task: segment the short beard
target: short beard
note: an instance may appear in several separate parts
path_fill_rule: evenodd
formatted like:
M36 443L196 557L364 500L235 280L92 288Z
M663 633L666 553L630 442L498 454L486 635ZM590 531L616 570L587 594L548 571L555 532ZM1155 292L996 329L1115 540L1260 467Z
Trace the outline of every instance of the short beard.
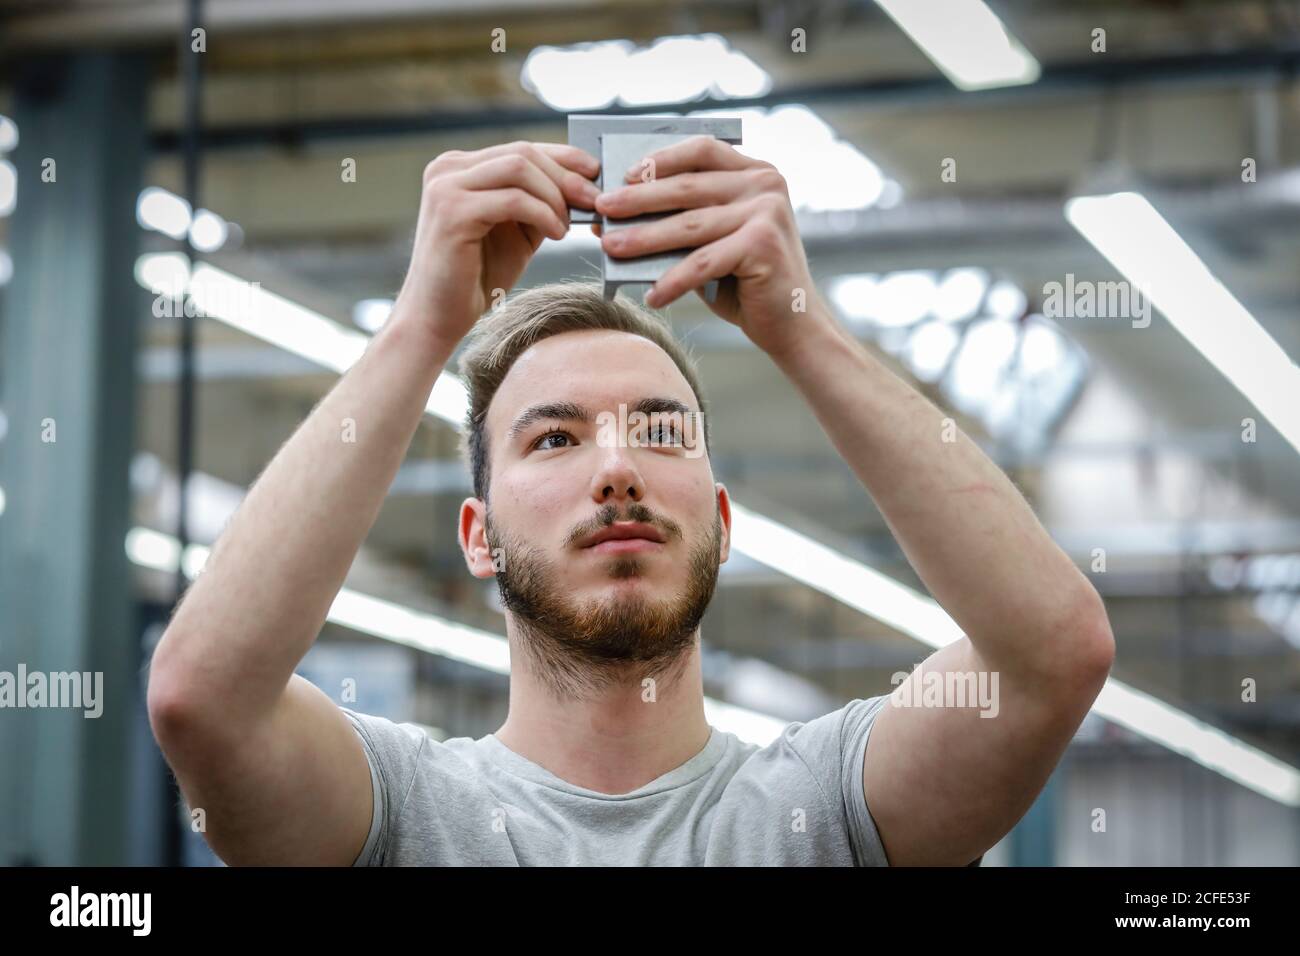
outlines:
M507 532L496 536L489 506L486 535L490 547L504 558L496 577L503 605L515 614L520 646L540 680L560 700L588 700L612 685L631 685L652 678L658 685L657 694L678 678L695 645L697 629L716 588L720 565L721 519L716 509L712 532L691 551L686 585L678 599L659 603L638 592L601 601L592 600L578 606L567 600L558 585L556 569L539 548L525 546ZM635 553L613 556L604 566L610 580L645 574L645 564ZM648 510L635 503L628 509L631 520L654 523ZM602 512L602 526L618 519L612 504Z

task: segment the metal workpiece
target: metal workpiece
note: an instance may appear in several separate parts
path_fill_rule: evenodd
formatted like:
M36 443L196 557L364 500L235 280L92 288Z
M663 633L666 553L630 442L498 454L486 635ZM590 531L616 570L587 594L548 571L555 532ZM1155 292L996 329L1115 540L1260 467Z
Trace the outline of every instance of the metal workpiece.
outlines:
M596 183L603 192L605 170L614 170L616 176L658 149L700 135L710 135L734 145L741 143L741 119L737 117L660 117L584 115L569 116L569 142L590 153L601 161L601 171ZM612 299L620 286L630 284L653 284L692 250L685 249L653 255L630 258L614 258L602 253L605 298ZM600 223L603 232L612 232L670 216L670 211L617 220L608 219L590 210L579 210L570 208L571 223ZM717 292L717 281L709 281L704 288L705 299L712 302Z

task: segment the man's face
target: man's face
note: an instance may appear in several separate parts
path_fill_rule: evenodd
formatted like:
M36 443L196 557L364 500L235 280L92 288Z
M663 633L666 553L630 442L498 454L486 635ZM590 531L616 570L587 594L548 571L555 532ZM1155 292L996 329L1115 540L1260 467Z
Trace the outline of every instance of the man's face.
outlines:
M712 596L721 564L729 553L730 512L725 489L715 484L703 443L702 421L663 417L638 433L634 411L645 400L699 414L691 388L669 356L648 340L626 333L603 330L561 334L538 342L517 359L489 406L486 423L490 462L489 508L470 498L462 508L461 535L474 574L484 577L495 571L502 597L536 666L566 690L664 669L693 645L695 631ZM635 539L592 545L590 536L634 522L658 541Z

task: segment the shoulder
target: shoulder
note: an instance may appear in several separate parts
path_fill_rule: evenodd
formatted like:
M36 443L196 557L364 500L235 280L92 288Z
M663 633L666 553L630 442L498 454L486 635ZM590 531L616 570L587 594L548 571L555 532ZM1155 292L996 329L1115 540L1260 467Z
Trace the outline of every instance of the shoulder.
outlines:
M841 708L811 720L789 724L775 740L765 746L752 748L731 782L729 798L732 809L757 810L784 830L812 835L824 831L827 846L805 856L807 862L841 858L862 865L886 865L884 850L865 802L863 771L866 744L870 730L889 695L851 700ZM813 840L803 840L811 851Z
M389 782L409 781L419 769L428 768L442 771L469 770L477 760L476 741L466 736L439 741L420 725L407 722L397 722L381 716L364 713L341 707L357 731L374 769Z
M417 755L430 737L423 729L413 723L398 723L384 717L355 711L346 707L339 707L357 730L364 744L376 752L397 757Z
M808 721L788 724L774 741L762 747L751 746L750 762L777 770L785 768L840 766L852 750L863 746L876 717L887 700L888 694L875 697L851 700L842 707Z
M863 746L878 714L888 699L888 695L853 700L836 710L807 722L788 725L782 736L794 751L807 760L839 761L850 755L849 752Z
M408 849L408 826L404 818L409 804L413 813L424 818L436 810L458 808L462 792L476 788L478 776L475 743L471 738L454 738L440 743L417 724L401 722L340 707L358 733L370 767L373 795L372 826L363 850L354 865L374 865L401 859Z

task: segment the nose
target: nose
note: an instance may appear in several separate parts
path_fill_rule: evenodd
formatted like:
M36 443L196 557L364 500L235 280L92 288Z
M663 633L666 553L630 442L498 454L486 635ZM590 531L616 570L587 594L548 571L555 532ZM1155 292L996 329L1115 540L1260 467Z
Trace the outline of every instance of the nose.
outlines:
M629 499L634 502L639 502L645 496L646 490L643 479L625 448L610 448L603 457L600 467L592 477L591 488L593 499L597 504L616 503Z

